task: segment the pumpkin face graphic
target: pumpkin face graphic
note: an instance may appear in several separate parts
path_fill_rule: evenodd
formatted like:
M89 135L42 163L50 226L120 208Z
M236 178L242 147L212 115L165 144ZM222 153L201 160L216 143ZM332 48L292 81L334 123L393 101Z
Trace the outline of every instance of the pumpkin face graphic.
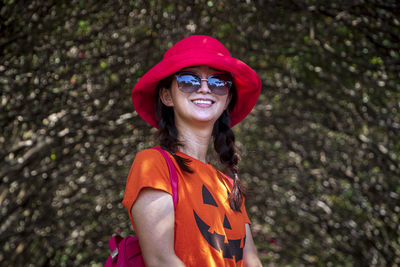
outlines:
M224 258L235 259L236 262L240 261L243 257L243 248L245 241L245 235L241 238L237 239L231 239L227 236L223 234L217 232L214 230L211 234L210 228L214 229L219 227L212 227L211 223L206 223L206 218L202 219L198 213L194 209L193 211L195 220L198 228L201 234L210 246L219 252L223 251L222 252ZM208 189L203 184L202 189L202 199L204 205L209 205L210 213L216 214L216 211L213 211L212 208L220 208L212 195ZM232 228L231 224L226 214L224 214L224 218L219 220L226 231L224 232L229 232Z

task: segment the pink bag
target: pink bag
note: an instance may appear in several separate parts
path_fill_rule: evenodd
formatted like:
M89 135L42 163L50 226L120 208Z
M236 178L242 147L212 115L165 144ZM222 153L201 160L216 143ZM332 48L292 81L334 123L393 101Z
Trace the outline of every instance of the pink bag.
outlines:
M137 237L129 236L123 238L118 235L114 235L109 240L109 247L112 252L109 256L104 266L107 267L124 267L141 266L145 266L145 265L138 239ZM168 155L166 151L157 147L152 148L158 150L162 154L166 161L168 166L171 182L172 194L174 206L175 210L178 198L178 180L176 171L171 159Z

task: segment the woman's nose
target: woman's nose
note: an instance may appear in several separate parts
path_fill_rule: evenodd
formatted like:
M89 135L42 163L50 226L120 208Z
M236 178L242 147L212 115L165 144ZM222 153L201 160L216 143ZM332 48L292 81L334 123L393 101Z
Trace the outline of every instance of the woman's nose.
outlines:
M208 79L201 79L201 85L199 89L198 88L197 92L202 93L211 93L211 91L208 86Z

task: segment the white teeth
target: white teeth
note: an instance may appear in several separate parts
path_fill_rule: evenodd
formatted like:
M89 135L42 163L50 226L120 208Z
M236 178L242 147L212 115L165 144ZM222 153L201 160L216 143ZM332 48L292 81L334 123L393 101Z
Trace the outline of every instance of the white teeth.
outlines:
M193 103L198 104L212 104L212 101L208 100L193 100Z

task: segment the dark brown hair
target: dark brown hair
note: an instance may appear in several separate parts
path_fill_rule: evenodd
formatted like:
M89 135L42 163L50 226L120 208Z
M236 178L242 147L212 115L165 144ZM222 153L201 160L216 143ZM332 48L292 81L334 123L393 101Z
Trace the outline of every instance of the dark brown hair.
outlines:
M236 90L233 85L230 91L231 96L231 100L228 107L214 124L212 135L214 139L214 148L219 156L219 160L223 164L225 168L230 170L233 176L234 182L232 191L229 196L229 203L231 208L236 211L239 211L246 193L246 188L241 182L238 177L238 164L240 160L240 156L236 146L234 133L230 127L230 120L229 113L233 108L236 102L237 98ZM158 141L161 147L171 153L182 170L189 173L193 173L193 170L189 166L190 160L176 155L179 147L183 145L178 141L178 132L175 125L173 108L165 106L160 99L160 92L163 88L170 89L173 78L173 76L170 76L159 82L157 87L155 96L156 98L156 115L159 126L159 130L157 134Z

